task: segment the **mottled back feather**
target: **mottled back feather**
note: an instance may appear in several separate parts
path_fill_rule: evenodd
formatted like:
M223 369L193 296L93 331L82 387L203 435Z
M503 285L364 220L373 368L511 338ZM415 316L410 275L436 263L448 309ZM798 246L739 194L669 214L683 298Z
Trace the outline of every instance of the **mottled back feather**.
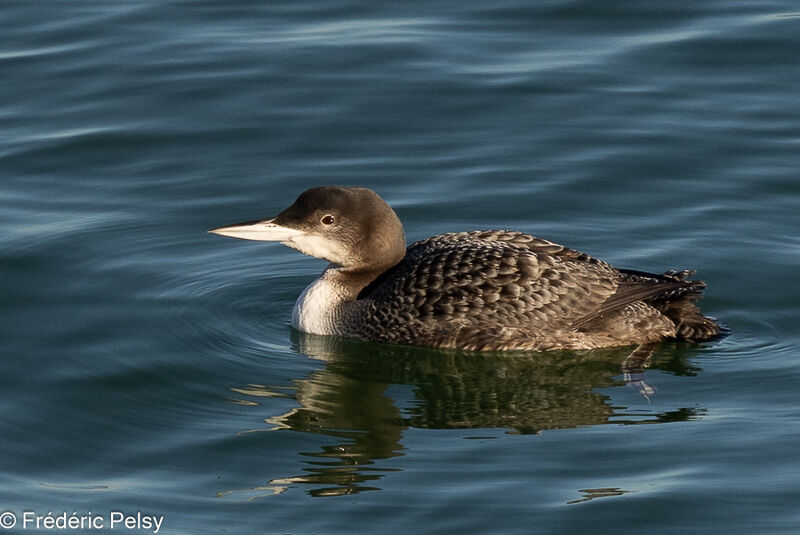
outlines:
M370 319L358 318L364 338L402 343L473 349L509 348L532 349L560 347L599 347L642 338L641 329L652 329L652 340L676 335L675 323L658 309L669 310L668 303L675 299L694 299L704 285L700 282L684 280L688 273L669 272L663 275L620 270L590 256L543 239L512 231L475 231L439 235L411 244L403 260L361 291L358 298L365 305L361 309Z

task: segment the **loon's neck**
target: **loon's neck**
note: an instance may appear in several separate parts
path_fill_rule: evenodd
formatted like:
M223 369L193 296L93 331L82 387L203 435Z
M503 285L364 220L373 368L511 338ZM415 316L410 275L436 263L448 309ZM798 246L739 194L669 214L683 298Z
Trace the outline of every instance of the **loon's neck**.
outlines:
M356 300L360 291L378 276L380 272L347 269L332 264L321 275L304 290L295 303L292 315L292 326L296 329L306 333L324 335L345 335L349 315L360 305Z

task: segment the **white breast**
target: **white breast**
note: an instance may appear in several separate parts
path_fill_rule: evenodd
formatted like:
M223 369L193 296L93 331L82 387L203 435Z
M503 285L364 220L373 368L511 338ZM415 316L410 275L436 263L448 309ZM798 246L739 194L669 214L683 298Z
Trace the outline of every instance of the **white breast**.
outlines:
M341 312L341 306L344 300L341 290L326 277L326 273L307 287L299 297L294 306L292 316L292 327L306 333L323 335L342 334L336 324Z

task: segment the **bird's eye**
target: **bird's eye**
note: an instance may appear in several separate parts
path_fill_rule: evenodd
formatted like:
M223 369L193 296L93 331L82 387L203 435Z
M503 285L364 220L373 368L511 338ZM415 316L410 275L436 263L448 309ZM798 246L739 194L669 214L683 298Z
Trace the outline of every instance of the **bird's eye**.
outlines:
M327 214L329 215L325 215L321 220L321 223L325 225L330 225L334 223L335 219L333 215Z

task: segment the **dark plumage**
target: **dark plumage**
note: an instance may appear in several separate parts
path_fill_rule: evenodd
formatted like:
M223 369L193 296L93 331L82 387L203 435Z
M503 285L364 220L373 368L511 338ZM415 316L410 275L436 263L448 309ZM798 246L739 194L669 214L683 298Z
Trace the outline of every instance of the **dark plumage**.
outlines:
M586 348L655 342L665 338L679 338L696 341L716 337L720 332L719 325L700 314L694 303L705 286L703 282L686 280L690 272L670 272L660 275L618 269L580 252L523 233L511 231L475 231L435 236L411 245L404 259L361 291L358 298L366 303L365 315L356 320L366 325L362 337L377 341L478 350Z
M325 334L339 334L373 341L471 350L550 349L580 349L656 342L670 338L701 342L720 335L720 325L701 314L695 304L706 284L688 279L689 271L654 274L616 268L585 254L524 233L501 230L441 234L412 244L403 255L402 228L392 210L372 191L361 188L326 188L311 189L280 216L260 223L301 233L289 240L272 236L257 238L242 234L243 225L216 229L218 233L254 239L276 239L312 255L330 259L334 264L299 298L293 322L300 329ZM321 317L313 316L312 299L317 307L327 307ZM332 297L318 298L324 292Z

